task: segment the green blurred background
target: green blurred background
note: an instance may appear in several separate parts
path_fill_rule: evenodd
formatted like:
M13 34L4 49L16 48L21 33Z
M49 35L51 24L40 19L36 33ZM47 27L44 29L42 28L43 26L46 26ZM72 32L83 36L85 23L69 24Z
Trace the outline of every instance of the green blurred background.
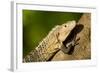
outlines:
M23 10L23 57L25 57L32 49L36 49L35 48L38 44L48 33L55 25L60 25L66 22L72 20L76 20L77 22L80 18L82 14L82 13L65 12L60 12L48 11L44 11L28 10Z

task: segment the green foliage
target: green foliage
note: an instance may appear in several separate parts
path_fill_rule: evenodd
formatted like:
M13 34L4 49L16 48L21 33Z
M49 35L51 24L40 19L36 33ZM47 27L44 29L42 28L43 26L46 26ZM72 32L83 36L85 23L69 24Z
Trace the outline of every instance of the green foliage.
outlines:
M83 13L79 13L65 12L59 12L43 11L29 10L23 10L23 56L27 55L30 51L36 47L39 43L48 33L55 25L60 25L66 22L71 20L75 20L78 21L82 14Z

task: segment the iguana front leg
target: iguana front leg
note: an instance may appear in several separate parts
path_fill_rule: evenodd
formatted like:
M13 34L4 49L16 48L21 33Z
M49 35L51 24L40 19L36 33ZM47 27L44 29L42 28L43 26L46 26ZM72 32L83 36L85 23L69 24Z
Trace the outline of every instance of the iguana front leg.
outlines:
M63 44L61 40L59 38L60 33L58 32L56 35L56 37L57 43L56 43L58 47L56 47L60 49Z

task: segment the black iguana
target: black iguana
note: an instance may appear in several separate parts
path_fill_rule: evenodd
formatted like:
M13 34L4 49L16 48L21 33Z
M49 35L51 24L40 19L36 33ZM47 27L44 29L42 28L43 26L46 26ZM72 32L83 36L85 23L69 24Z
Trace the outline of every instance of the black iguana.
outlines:
M32 50L23 60L23 62L38 62L47 61L58 51L59 51L63 44L63 42L70 33L75 27L76 26L76 22L74 20L72 21L68 21L68 22L61 25L58 25L53 28L49 33L39 44L35 49L36 50Z

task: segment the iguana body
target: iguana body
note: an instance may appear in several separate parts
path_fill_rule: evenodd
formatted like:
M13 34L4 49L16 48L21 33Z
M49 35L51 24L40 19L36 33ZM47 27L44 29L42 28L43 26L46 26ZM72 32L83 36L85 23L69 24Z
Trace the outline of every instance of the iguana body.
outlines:
M43 61L47 61L58 51L59 51L63 44L62 43L70 33L76 25L76 22L74 21L70 21L64 24L55 26L49 33L42 41L43 42L38 43L40 44L34 49L36 50L32 50L24 59L24 62L36 62Z

